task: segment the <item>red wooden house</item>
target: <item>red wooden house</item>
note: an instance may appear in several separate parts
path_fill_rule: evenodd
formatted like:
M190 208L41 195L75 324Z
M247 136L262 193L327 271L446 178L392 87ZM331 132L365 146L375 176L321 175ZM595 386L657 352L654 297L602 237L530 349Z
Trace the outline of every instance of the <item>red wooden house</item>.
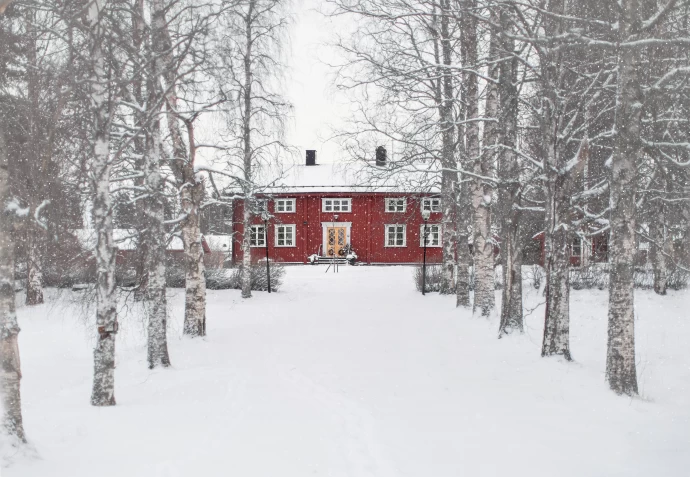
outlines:
M354 251L359 262L369 264L409 264L422 262L424 249L423 233L424 223L421 212L423 208L430 210L430 217L427 222L427 263L440 263L442 258L441 206L439 197L429 193L407 192L395 185L360 186L352 172L332 164L315 164L315 152L307 151L307 164L293 167L277 187L257 197L251 233L251 252L253 261L266 258L266 246L270 260L286 263L309 263L311 256L345 258ZM241 244L243 233L242 219L244 212L242 200L236 200L233 207L234 234L232 251L234 263L241 263L243 251ZM266 226L261 216L262 210L267 210L269 218Z
M570 250L570 265L578 267L584 264L593 263L604 263L608 261L608 233L591 237L589 244L578 237L573 238ZM540 242L540 249L541 251L539 264L543 266L545 262L545 247L544 232L540 232L532 238Z

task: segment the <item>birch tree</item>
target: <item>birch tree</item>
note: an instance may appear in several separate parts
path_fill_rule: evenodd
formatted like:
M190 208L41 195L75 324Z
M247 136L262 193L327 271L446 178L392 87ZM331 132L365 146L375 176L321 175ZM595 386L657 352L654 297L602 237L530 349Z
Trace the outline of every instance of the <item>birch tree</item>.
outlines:
M467 271L469 256L464 249L457 253L458 227L466 248L467 226L458 223L464 217L456 199L461 190L458 173L459 116L461 112L457 74L460 67L458 8L453 1L412 2L385 0L370 0L354 4L342 1L333 1L335 15L348 15L358 20L357 32L349 38L339 39L336 46L344 58L337 66L339 88L358 92L358 110L348 127L339 132L352 156L360 159L370 157L375 141L394 142L397 146L395 159L385 168L377 168L365 160L361 162L371 183L396 183L420 192L440 191L443 230L442 239L442 260L443 276L440 293L455 293L461 306L467 302L469 295ZM462 276L453 288L456 254L460 257L459 272Z
M91 149L92 157L90 172L93 194L93 222L97 239L96 247L97 277L97 342L94 352L94 375L91 402L93 406L111 406L116 404L114 393L115 349L115 338L118 330L117 313L117 298L115 286L115 262L116 256L113 238L112 201L110 187L112 163L110 156L110 96L108 75L104 51L104 43L106 39L104 16L107 5L107 0L88 0L85 23L88 44L90 101L93 124Z
M150 68L147 79L147 104L151 114L146 132L144 170L147 199L144 211L147 221L147 227L144 240L149 244L147 257L147 281L145 295L148 308L148 357L149 369L159 366L166 367L170 365L167 342L166 256L166 240L164 226L164 180L161 170L162 157L161 116L164 96L161 87L162 74L161 67L165 52L164 36L166 27L165 18L166 6L164 0L152 0L150 49L147 62Z
M224 30L219 39L220 70L223 74L220 87L227 95L235 98L235 108L225 115L226 123L224 135L227 139L224 149L225 175L232 180L231 188L236 189L243 202L243 232L241 244L243 255L241 276L242 298L251 298L251 225L254 215L261 212L256 196L262 184L271 182L272 177L279 172L276 167L276 158L288 150L283 140L284 125L291 106L281 95L279 81L284 68L281 58L281 43L286 40L288 20L286 0L242 0L228 3L221 18L221 23Z
M204 180L197 170L197 141L195 135L195 121L209 107L196 85L203 83L201 66L210 62L206 40L209 24L218 14L208 3L201 3L177 1L167 2L156 0L154 8L156 23L153 28L156 57L155 67L161 83L160 87L165 105L164 114L171 150L169 163L177 190L181 214L173 222L179 230L184 246L185 288L185 309L183 333L191 337L206 336L206 282L204 272L202 237L200 227L200 214L205 192Z
M475 289L473 311L483 316L488 316L495 307L494 252L494 241L492 231L492 214L495 161L497 147L498 129L495 121L498 113L498 94L497 81L498 65L496 61L498 52L498 33L495 28L491 28L489 33L490 37L490 45L488 55L487 75L482 142L479 154L474 157L474 180L472 184L473 230L473 257L475 276ZM479 66L475 63L469 62L466 66L474 65ZM491 15L495 16L495 10L491 8ZM469 9L466 14L474 14ZM477 45L476 40L470 44Z
M517 152L518 126L518 109L519 93L517 88L518 74L518 60L516 56L514 39L507 35L500 34L499 56L504 59L499 63L499 94L498 121L499 125L498 176L500 183L498 206L500 213L501 249L503 284L499 338L514 331L523 332L522 271L522 215L520 199L521 188L520 165ZM498 12L498 21L501 26L501 33L510 33L512 29L509 12L503 9Z
M18 343L18 335L20 330L15 309L14 262L14 232L13 228L14 216L18 210L17 204L10 195L9 158L7 152L5 141L3 121L0 120L0 219L0 277L0 390L3 414L2 419L3 432L20 442L26 442L23 425L20 390L21 370Z

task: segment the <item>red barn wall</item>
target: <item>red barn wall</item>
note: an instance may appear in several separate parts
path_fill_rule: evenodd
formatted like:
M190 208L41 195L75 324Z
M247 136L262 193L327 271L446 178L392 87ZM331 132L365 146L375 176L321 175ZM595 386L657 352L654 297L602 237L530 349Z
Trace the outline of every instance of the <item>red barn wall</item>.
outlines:
M309 255L317 253L323 241L323 231L322 222L351 222L350 243L358 256L358 260L365 263L420 263L423 258L423 247L420 247L420 227L423 223L420 211L419 196L410 197L409 194L361 193L313 193L309 194L279 194L272 198L296 198L295 213L275 213L273 200L269 200L268 209L272 216L269 222L268 241L269 257L279 262L292 263L306 263ZM243 202L238 200L233 208L234 235L233 244L233 259L237 264L242 258L241 244L243 232ZM296 247L274 247L275 233L274 224L296 224ZM385 228L386 224L406 224L406 247L385 247ZM352 198L352 212L342 212L332 213L322 212L322 198ZM400 213L385 212L385 198L407 197L406 212ZM427 247L427 262L440 264L442 257L441 247ZM251 252L253 261L264 258L267 250L263 247L254 247ZM428 224L438 224L441 220L441 213L432 213ZM263 224L262 219L258 216L253 219L253 224Z

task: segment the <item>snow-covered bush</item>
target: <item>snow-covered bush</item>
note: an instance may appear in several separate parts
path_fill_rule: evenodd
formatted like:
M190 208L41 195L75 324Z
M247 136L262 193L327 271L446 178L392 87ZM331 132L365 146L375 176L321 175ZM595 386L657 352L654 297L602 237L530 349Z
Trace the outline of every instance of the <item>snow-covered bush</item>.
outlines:
M572 288L576 290L597 288L600 290L608 289L610 268L608 263L596 263L585 267L573 267L570 271L570 283ZM651 266L637 267L634 272L634 284L635 288L650 289L654 287L654 272ZM668 288L677 290L687 288L690 276L689 273L677 267L669 272L669 277L667 282Z
M426 288L426 292L439 292L441 287L442 279L442 266L438 264L427 265ZM414 270L413 277L417 291L421 292L422 288L422 265L416 265ZM502 275L500 266L495 268L494 281L496 290L501 289L503 285ZM470 290L474 290L474 272L473 267L470 267L469 272L469 282Z
M170 288L185 288L185 269L181 266L168 266L166 269L166 286Z
M426 292L439 292L441 288L442 278L442 267L439 265L426 265ZM422 292L422 285L423 269L422 265L416 265L414 271L414 279L417 291Z
M215 269L206 271L207 289L219 290L226 289L241 289L241 267L230 269ZM268 285L265 260L252 265L251 270L251 289L257 291L264 291L268 289ZM271 291L277 291L283 283L283 279L285 272L284 265L271 261L270 265Z

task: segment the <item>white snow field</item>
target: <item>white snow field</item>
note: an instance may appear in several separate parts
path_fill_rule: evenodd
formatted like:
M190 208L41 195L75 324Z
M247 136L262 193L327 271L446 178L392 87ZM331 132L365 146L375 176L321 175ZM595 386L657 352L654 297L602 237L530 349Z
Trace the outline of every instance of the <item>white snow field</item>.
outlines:
M671 292L664 298L647 291L637 291L637 344L640 399L621 398L608 391L604 378L606 347L606 291L572 291L571 344L574 362L540 358L543 307L528 315L526 334L497 340L497 319L484 320L454 308L454 297L415 293L411 267L341 267L339 274L327 273L322 265L287 268L284 287L278 294L255 293L253 299L241 300L238 290L208 292L208 338L191 340L181 338L184 290L170 290L170 351L173 369L149 371L146 365L143 324L121 309L121 333L118 337L115 408L94 408L89 404L94 326L86 324L69 291L45 307L19 308L25 427L36 456L6 455L2 476L64 477L184 477L188 476L281 477L331 476L338 477L615 476L690 476L690 292ZM526 286L528 309L542 301L539 292Z

